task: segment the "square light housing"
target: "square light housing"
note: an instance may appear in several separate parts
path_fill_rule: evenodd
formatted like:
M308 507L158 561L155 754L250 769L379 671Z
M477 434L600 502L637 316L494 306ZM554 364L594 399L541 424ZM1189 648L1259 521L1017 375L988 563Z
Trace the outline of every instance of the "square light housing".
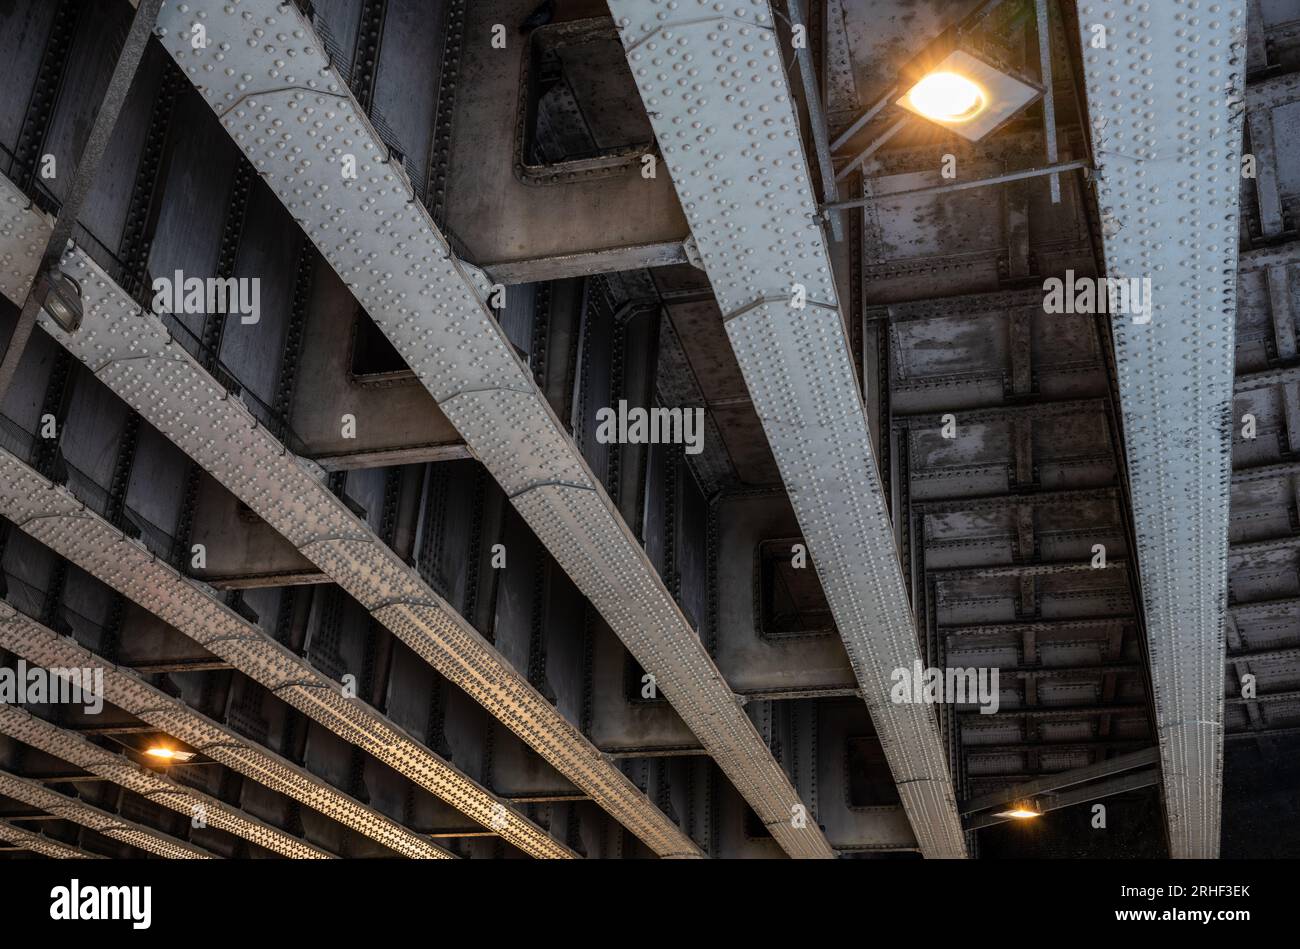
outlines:
M902 82L908 88L895 104L911 113L950 130L971 141L979 141L1043 95L1041 89L992 65L964 49L954 48L939 59L930 61L925 68L907 70Z

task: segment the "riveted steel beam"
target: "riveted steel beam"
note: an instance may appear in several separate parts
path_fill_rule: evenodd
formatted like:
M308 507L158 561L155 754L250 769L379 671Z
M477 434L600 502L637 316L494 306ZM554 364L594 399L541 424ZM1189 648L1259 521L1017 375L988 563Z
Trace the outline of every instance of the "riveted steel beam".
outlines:
M1123 772L1158 764L1159 754L1156 748L1145 748L1079 768L1051 774L1025 784L973 798L962 803L962 815L968 815L1023 799L1110 777Z
M158 560L143 545L121 532L76 499L68 489L52 484L7 451L0 451L0 513L28 534L187 635L205 649L221 657L308 716L406 776L483 825L489 826L526 853L548 857L574 857L573 850L550 837L539 827L364 703L344 696L343 686L327 677L206 591Z
M55 859L106 859L101 855L92 853L77 847L60 842L17 826L9 821L0 819L0 841L4 841L17 847Z
M100 103L78 159L73 178L43 253L39 280L46 276L60 257L77 224L85 200L89 194L119 118L151 34L157 13L164 0L142 0L142 5L138 5L103 98ZM33 296L23 303L18 321L11 333L4 355L0 360L0 399L4 396L12 382L41 306L40 300Z
M36 208L21 190L6 177L0 175L0 292L18 306L22 306L40 266L45 247L54 226L53 218Z
M109 838L123 842L146 852L171 859L214 859L214 855L183 840L101 809L77 798L58 793L39 783L0 769L0 794L95 831Z
M1060 792L1048 792L1034 799L1040 810L1044 813L1081 803L1085 803L1111 796L1156 786L1161 782L1158 769L1146 768L1105 780L1089 783ZM1005 822L1014 818L999 817L996 813L984 813L972 817L967 824L968 829L975 830Z
M72 353L85 361L98 377L284 535L416 651L456 682L608 809L665 856L698 855L698 849L627 778L569 723L491 646L305 467L284 449L269 430L258 428L240 402L234 401L199 363L172 342L165 326L154 314L142 313L131 298L77 248L64 257L63 266L81 283L86 317L76 334L55 334ZM435 647L431 636L454 627L457 638ZM414 623L402 607L424 608ZM42 328L53 334L57 326L43 316ZM496 670L487 680L481 673L485 668Z
M221 385L171 337L159 317L144 312L82 253L74 250L64 258L63 269L81 283L86 315L77 333L65 334L45 316L40 325L92 369L97 377L264 519L410 647L467 692L656 851L666 856L699 855L696 846L612 763L455 610L316 477L313 469L288 452L271 431L257 425L240 400L229 398Z
M793 785L725 683L704 646L549 405L410 183L327 58L310 22L295 5L263 0L197 0L165 7L159 19L159 39L219 116L224 127L370 314L578 588L596 607L787 852L794 856L829 857L835 854L814 820L798 820L804 810ZM699 855L699 848L614 769L466 624L457 620L401 561L338 518L336 509L293 500L302 513L264 515L368 606L380 621L482 702L608 811L661 855ZM269 473L257 487L255 511L284 499L285 489ZM209 47L197 50L189 38L196 22L205 24ZM244 477L226 460L220 476ZM356 179L343 177L354 160Z
M722 6L700 0L610 0L637 84L726 322L726 329L782 477L923 855L962 858L966 851L944 744L931 706L889 701L890 675L920 657L916 628L845 329L773 15L766 0Z
M264 848L288 857L323 859L335 856L268 824L216 798L180 784L165 776L145 768L82 737L41 719L16 706L0 704L0 733L8 736L192 818L200 813L210 826L232 833ZM143 845L127 839L134 847Z
M335 566L334 577L380 618L403 601L394 593L418 588L417 603L438 605L467 631L466 652L483 640L352 513L266 430L262 428L179 346L173 346L164 325L153 314L142 314L127 293L74 246L62 262L81 284L86 320L77 333L58 337L132 405L250 505L312 558L336 543L341 547L327 560ZM573 856L572 852L512 810L500 817L504 804L431 752L420 750L437 764L410 777L457 808L472 800L475 810L466 814L480 823L506 823L501 835L535 856ZM20 201L0 201L0 233L12 233L19 248L49 220ZM89 357L77 346L93 338L92 324L116 340L119 363L104 354ZM597 766L644 801L636 787L591 747ZM647 800L645 804L679 838L670 854L689 852L693 845ZM159 372L143 392L126 385L116 372L126 365L128 381ZM429 659L422 629L420 638L408 632L407 642ZM303 536L331 538L320 549L307 546ZM209 433L244 441L238 447L208 439ZM316 701L297 706L315 719L320 713ZM16 188L0 175L0 197ZM537 695L544 714L559 720L558 714ZM293 496L294 503L277 505L273 514L267 504ZM195 385L203 391L199 402L187 402ZM48 333L57 327L43 313L41 325ZM435 777L439 771L457 775L449 784ZM338 725L330 715L322 723L338 732ZM368 582L378 573L380 590ZM313 670L307 676L329 682ZM256 679L247 667L235 666ZM465 781L477 790L466 792ZM187 432L187 441L174 433Z
M183 701L144 682L135 672L115 665L17 611L0 602L0 647L42 667L70 669L99 668L104 669L103 698L107 701L223 765L333 819L403 855L414 858L454 859L456 855L333 787L301 767L191 709Z
M1150 279L1149 313L1112 315L1111 321L1159 742L1163 791L1172 857L1216 857L1219 851L1222 774L1224 629L1226 605L1234 334L1236 303L1245 16L1245 0L1136 4L1112 0L1080 0L1078 14L1094 153L1106 271L1110 278Z

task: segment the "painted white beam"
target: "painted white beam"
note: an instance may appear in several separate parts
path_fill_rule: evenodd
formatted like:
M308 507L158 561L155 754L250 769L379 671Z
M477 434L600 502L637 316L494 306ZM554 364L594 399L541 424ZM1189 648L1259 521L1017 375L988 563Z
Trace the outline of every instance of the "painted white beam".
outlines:
M455 855L379 812L340 791L299 766L190 708L180 699L151 686L136 673L113 664L0 601L0 647L44 668L81 669L104 669L103 698L213 760L336 821L407 857L422 859L456 859Z
M39 783L0 769L0 794L95 831L106 837L123 842L146 852L170 859L214 859L215 855L170 835L103 810L84 801L53 791Z
M931 857L964 857L966 849L943 742L931 706L890 702L891 674L921 658L916 628L847 340L789 82L768 0L725 5L699 0L609 0L629 62L724 317L727 333L769 442L922 853Z
M268 824L216 798L180 784L168 777L145 768L82 737L36 717L24 709L11 705L0 705L0 732L106 780L112 782L193 819L199 813L210 826L229 832L286 857L323 859L335 856Z
M1171 856L1213 858L1219 853L1230 469L1245 40L1245 0L1181 0L1177 3L1133 3L1120 0L1080 0L1078 12L1107 276L1150 280L1150 315L1111 314L1111 321L1145 618Z
M163 44L210 104L238 145L397 349L553 556L619 636L788 854L805 858L835 855L815 821L799 818L805 812L792 783L737 702L706 650L479 295L470 273L455 257L405 177L325 56L314 30L295 5L265 0L168 2L157 29ZM598 770L575 733L527 720L543 713L521 689L504 705L490 695L514 684L495 662L485 666L465 661L469 647L485 656L471 629L455 622L408 570L386 566L386 555L360 538L317 543L303 521L269 520L349 588L398 637L421 644L421 653L471 693L497 703L491 707L577 784L662 855L698 855L698 848L671 825L649 824L643 808L622 783ZM258 484L247 488L264 492L253 502L236 490L258 512L276 499ZM198 49L196 25L206 34L207 46ZM344 176L355 161L355 180Z

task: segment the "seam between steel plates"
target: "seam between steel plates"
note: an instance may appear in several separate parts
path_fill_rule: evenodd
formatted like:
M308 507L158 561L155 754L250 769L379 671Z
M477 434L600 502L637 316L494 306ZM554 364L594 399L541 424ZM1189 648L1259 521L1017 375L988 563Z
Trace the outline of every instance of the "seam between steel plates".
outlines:
M1111 318L1151 674L1171 856L1211 858L1219 854L1222 784L1225 637L1231 444L1244 65L1245 3L1241 0L1123 3L1112 0L1081 0L1078 9L1087 97L1099 170L1095 176L1106 268L1111 277L1151 278L1152 289L1146 324L1136 325L1123 315ZM1105 48L1093 47L1094 24L1105 28Z
M199 807L209 826L229 832L265 848L292 858L331 858L335 855L269 825L259 819L198 790L186 787L169 778L144 768L126 758L98 746L83 737L64 730L16 706L0 705L0 732L187 816L194 817Z
M95 831L111 839L122 841L150 853L173 859L215 859L216 855L165 833L103 810L83 800L58 793L37 782L0 768L0 794L37 808L53 816L65 819Z
M767 0L736 0L724 18L711 0L609 0L632 70L724 318L724 325L785 484L922 853L932 857L965 857L966 847L938 722L930 706L889 702L890 674L920 657L916 629L838 303L838 299L772 12Z
M764 821L773 823L775 838L791 856L833 857L834 852L813 820L797 828L790 819L800 802L794 787L738 703L637 542L594 479L574 441L565 432L410 185L322 53L314 31L296 7L264 1L170 3L160 16L158 33L169 52L208 101L234 139L435 398L476 455L510 495L543 480L564 481L574 487L538 486L513 501L521 514L645 669L655 675L659 688ZM211 49L195 51L187 37L195 22L204 22ZM357 181L345 182L341 173L345 154L356 158ZM409 615L399 619L427 636L425 618ZM249 92L258 82L287 91Z
M36 539L86 570L271 690L291 680L296 685L282 696L284 700L349 742L354 743L486 827L491 825L502 837L534 856L574 857L573 850L551 838L536 825L359 700L343 698L343 687L312 669L304 661L220 602L79 502L71 492L50 482L7 451L0 450L0 512ZM296 684L300 680L317 683L311 690ZM41 511L40 521L33 521L32 511Z
M0 646L46 668L104 668L103 699L193 747L206 756L410 858L456 859L455 855L368 806L364 805L266 748L259 747L144 681L135 673L108 662L69 638L60 635L7 605L0 602Z
M0 839L25 850L55 859L107 859L103 855L95 854L78 847L60 842L17 826L4 819L0 819Z

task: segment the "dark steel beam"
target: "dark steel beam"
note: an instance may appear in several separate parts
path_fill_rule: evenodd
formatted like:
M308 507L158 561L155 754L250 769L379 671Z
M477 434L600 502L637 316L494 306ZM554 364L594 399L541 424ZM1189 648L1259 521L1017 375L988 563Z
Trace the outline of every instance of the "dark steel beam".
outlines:
M1159 748L1151 747L1080 768L1048 775L1030 782L1007 789L978 796L961 803L959 807L963 816L1007 804L1020 799L1029 798L1109 777L1135 769L1158 765L1159 759Z
M77 165L69 192L60 209L38 270L0 364L0 401L4 398L13 380L44 300L43 280L56 268L77 223L83 205L93 183L146 47L163 0L141 0L133 17L131 26Z

